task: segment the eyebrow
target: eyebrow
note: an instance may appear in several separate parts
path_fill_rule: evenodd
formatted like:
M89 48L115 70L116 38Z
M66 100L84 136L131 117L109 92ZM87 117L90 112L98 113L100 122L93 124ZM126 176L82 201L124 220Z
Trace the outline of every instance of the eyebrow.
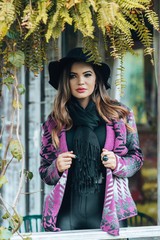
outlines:
M83 72L83 74L88 73L94 73L90 70ZM71 71L70 74L78 74L75 72Z

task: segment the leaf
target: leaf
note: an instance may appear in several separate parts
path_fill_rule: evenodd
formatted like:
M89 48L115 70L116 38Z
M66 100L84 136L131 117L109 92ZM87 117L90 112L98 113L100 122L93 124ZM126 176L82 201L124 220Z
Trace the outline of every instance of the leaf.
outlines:
M19 32L14 29L10 29L7 33L7 37L11 39L17 39L19 36Z
M13 84L14 82L14 77L10 76L8 77L4 79L3 79L2 83L8 85L9 84Z
M2 217L2 219L8 219L10 216L9 212L6 212Z
M10 76L8 77L4 79L3 78L2 84L6 85L9 90L11 89L11 85L13 84L15 80L13 76Z
M39 23L41 19L46 25L46 23L48 18L47 11L47 7L52 3L48 1L39 1L38 4L38 11L39 9L38 13L39 13L37 17L36 22L38 22Z
M28 172L28 178L30 181L33 177L33 173L32 172Z
M2 226L1 228L0 226L0 239L3 240L9 240L11 238L12 234L13 233L6 228Z
M12 221L13 219L14 223L18 223L16 224L20 223L21 224L23 220L23 217L22 216L17 214L16 212L12 217Z
M0 188L6 183L8 182L6 176L4 175L0 177Z
M13 99L12 104L13 108L17 109L19 109L17 108L22 109L22 104L15 99Z
M26 178L28 178L30 181L33 177L33 173L32 172L25 169L23 170L25 171L23 171Z
M19 84L17 87L20 95L24 94L26 90L25 86L23 84Z
M18 68L22 66L24 63L25 57L24 52L20 51L22 50L17 50L19 51L9 53L8 59L10 63L14 65L14 66Z
M15 18L15 8L13 2L14 1L0 1L0 23L1 21L0 28L0 40L4 39L3 38L7 33L9 29Z
M23 148L21 144L20 146L20 142L16 139L12 139L10 142L9 147L11 153L14 158L16 158L19 162L22 158L22 154Z
M67 0L66 3L66 8L69 9L74 6L78 3L81 3L83 1L81 0Z
M10 215L9 222L9 229L13 231L13 232L18 229L21 225L23 221L23 217L20 215L16 213L18 212L14 211L14 213L11 217Z

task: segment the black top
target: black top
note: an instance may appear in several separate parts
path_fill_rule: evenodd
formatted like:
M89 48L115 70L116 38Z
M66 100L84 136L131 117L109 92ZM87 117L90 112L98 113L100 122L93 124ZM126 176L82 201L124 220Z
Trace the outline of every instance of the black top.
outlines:
M72 182L72 171L74 171L74 163L69 170L66 187L65 192L60 210L57 219L57 227L59 227L63 230L89 229L99 228L102 216L103 205L104 201L105 186L106 172L104 167L100 161L101 171L100 181L98 182L98 186L99 191L95 193L90 193L87 195L78 193L72 189L75 189L71 187L74 182ZM101 149L104 147L106 136L106 127L105 122L97 127L94 131L98 139ZM72 128L66 132L66 136L68 148L69 151L71 151L73 146L74 128ZM74 158L73 161L77 161Z

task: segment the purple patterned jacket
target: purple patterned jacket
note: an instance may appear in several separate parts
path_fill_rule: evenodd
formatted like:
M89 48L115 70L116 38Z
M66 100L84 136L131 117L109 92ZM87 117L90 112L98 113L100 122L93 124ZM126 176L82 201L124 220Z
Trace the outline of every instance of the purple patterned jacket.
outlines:
M128 178L135 174L141 167L143 163L143 158L139 144L138 135L133 113L131 110L127 120L127 121L130 126L136 130L133 132L127 131L124 122L121 120L112 122L112 124L106 124L106 139L104 147L105 149L113 151L116 155L117 161L117 165L114 171L106 168L106 181L105 196L101 224L100 228L108 233L112 235L119 235L119 221L133 216L137 214L137 210L134 202L131 196L128 186ZM42 222L43 226L46 231L60 231L60 229L56 227L56 223L57 217L62 201L66 185L68 170L64 171L61 177L57 171L56 162L57 157L60 153L68 151L67 146L65 129L62 130L60 136L60 144L58 150L52 145L51 134L52 129L55 127L55 121L49 116L47 120L43 125L42 130L43 130L41 150L40 154L41 156L41 164L39 170L42 180L49 185L53 185L53 189L51 191L46 197L43 210L43 218Z

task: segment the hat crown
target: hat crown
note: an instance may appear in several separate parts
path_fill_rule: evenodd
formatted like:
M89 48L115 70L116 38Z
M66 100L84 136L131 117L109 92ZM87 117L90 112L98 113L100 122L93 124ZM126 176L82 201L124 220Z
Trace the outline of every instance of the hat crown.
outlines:
M78 47L76 48L75 48L71 50L70 50L66 56L67 60L69 58L77 59L85 61L89 59L89 57L83 52L82 48Z

